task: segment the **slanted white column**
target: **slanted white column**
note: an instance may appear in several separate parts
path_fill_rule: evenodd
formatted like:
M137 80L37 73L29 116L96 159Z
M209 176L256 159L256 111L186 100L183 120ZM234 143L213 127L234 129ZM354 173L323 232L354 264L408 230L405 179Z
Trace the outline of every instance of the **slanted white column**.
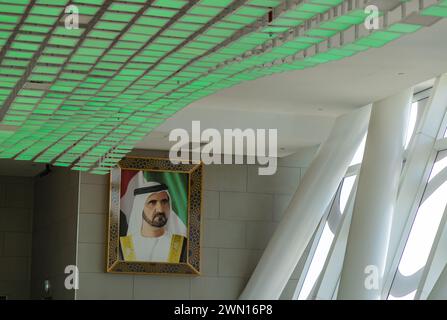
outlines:
M446 300L447 298L447 266L445 267L444 267L443 271L439 277L428 298L430 300Z
M370 113L370 107L365 107L338 118L328 139L321 147L299 186L274 234L241 296L240 299L279 299L282 292L320 221L351 161L366 132Z
M366 299L376 300L381 298L381 293L393 215L399 184L403 160L404 142L405 135L409 120L413 90L407 89L395 95L373 104L366 145L365 152L359 177L359 183L353 213L338 294L338 299Z

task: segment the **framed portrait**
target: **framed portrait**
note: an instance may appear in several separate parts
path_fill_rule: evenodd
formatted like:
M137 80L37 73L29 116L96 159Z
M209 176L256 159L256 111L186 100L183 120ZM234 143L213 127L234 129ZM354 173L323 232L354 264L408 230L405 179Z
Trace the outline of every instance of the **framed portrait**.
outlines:
M200 274L201 213L202 197L202 179L203 165L190 163L174 164L167 159L132 157L126 157L120 161L118 166L111 171L110 180L110 207L108 219L107 272L116 273L173 274L183 274L196 275Z

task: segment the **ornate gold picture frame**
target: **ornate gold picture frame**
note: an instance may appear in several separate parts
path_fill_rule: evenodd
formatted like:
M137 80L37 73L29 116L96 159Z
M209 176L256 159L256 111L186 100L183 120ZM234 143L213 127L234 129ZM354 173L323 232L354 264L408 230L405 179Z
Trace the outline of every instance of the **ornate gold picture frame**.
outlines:
M114 273L153 274L173 274L200 275L202 183L203 164L173 164L168 159L133 157L126 157L120 161L118 167L113 169L110 176L110 208L108 217L107 272Z

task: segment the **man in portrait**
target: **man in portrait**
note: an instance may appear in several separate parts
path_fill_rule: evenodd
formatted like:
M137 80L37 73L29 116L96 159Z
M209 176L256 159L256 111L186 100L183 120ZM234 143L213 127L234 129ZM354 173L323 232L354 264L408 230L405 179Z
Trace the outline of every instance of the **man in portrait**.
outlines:
M135 177L138 181L133 188L127 188L126 196L132 196L133 200L130 216L123 211L120 219L127 218L127 232L120 231L120 242L122 258L126 261L161 262L177 263L181 262L186 250L186 227L178 217L172 208L171 197L167 186L161 183L145 181L144 176L140 173ZM125 224L121 224L120 228L125 228Z

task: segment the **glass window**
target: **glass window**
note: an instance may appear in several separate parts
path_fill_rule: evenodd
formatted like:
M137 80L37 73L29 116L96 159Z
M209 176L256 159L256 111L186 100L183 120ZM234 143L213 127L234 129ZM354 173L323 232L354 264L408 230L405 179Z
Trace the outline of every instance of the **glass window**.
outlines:
M420 281L422 277L423 270L426 265L436 237L447 203L447 150L439 153L433 168L420 205L414 221L393 283L389 298L394 300L399 299L414 299Z
M346 206L348 202L350 196L356 179L356 178L355 174L354 176L346 177L343 182L343 185L341 190L340 199L340 203L339 203L341 215L345 212Z
M297 300L303 300L308 299L311 295L312 291L320 276L329 254L335 238L335 233L340 227L343 221L342 217L345 212L350 196L353 191L355 182L357 175L345 177L342 183L341 188L339 188L332 204L331 211L326 222L308 270Z
M351 162L350 166L353 166L361 163L363 158L366 144L367 135L365 135L353 158Z
M411 109L409 122L406 135L405 148L406 149L407 149L410 143L415 131L418 117L418 111L419 103L415 101L412 105Z
M313 257L302 288L298 297L298 300L303 300L308 299L311 293L314 286L318 279L323 268L331 247L332 243L334 239L334 235L329 226L327 221L321 236L316 250Z

